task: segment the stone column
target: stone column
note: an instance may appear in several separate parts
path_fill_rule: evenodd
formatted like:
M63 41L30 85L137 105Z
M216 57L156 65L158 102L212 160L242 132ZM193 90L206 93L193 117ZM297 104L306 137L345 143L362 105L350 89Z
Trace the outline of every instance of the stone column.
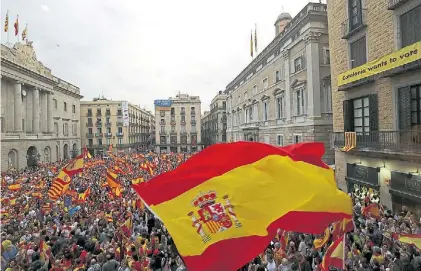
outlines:
M53 133L54 126L53 119L53 94L52 92L48 92L47 95L47 129L48 133Z
M38 134L40 131L40 104L39 89L35 87L33 90L33 105L32 124L32 131L34 134Z
M16 132L23 132L22 121L22 101L21 84L20 82L16 82L14 86L15 90L14 97L14 127Z
M315 116L317 117L321 116L321 96L320 88L321 90L320 69L319 44L318 42L322 33L316 32L309 32L304 38L306 43L307 77L307 114L311 117Z

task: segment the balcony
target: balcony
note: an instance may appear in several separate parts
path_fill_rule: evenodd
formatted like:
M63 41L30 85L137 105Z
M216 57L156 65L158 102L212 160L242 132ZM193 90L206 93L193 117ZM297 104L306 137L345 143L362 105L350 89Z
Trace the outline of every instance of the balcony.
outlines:
M107 138L111 138L112 137L112 133L105 133L105 137Z
M394 10L405 3L409 1L410 0L389 0L388 3L388 10Z
M103 137L103 133L95 133L95 136L101 138Z
M187 132L185 131L183 131L179 133L181 134L179 135L183 136L187 136Z
M185 115L186 114L185 111L181 111L180 114L181 115Z
M118 111L117 114L117 116L122 116L122 114L123 116L122 111Z
M393 153L400 153L421 154L421 131L413 131L380 131L372 132L356 133L356 145L349 151L363 151L370 152ZM332 139L333 147L341 149L346 146L345 133L343 132L336 132L332 134Z
M117 121L117 126L123 126L123 121Z
M118 137L123 137L124 133L123 135L123 132L117 132L116 135Z
M160 131L159 134L162 135L166 135L168 133L165 131Z
M165 126L165 121L162 122L161 120L160 124L161 126Z
M160 144L162 145L166 145L167 143L167 141L165 140L160 140Z
M196 120L191 120L191 124L196 124Z
M112 123L110 122L106 122L105 125L107 127L111 127L112 125Z
M88 122L87 124L86 122L86 127L93 127L93 123L92 122Z
M102 127L102 122L98 122L94 125L97 127Z
M94 134L92 133L87 133L86 136L88 138L93 138L94 136Z
M195 111L191 111L191 114L192 116L197 114L196 113Z
M364 11L363 9L358 12L356 22L351 21L347 18L341 25L342 35L342 39L346 39L350 37L355 33L356 33L363 28L367 26L366 24L365 13L365 9Z
M171 130L170 135L174 135L172 136L177 135L177 132L176 131L172 131Z
M186 123L185 119L184 121L183 119L180 123L182 124L180 125L185 125Z
M110 117L111 116L111 112L110 111L106 111L105 115L106 117Z
M170 124L173 126L175 126L176 125L176 121L175 120L171 120Z
M197 135L197 131L191 131L190 134L193 135Z
M101 111L97 111L96 116L97 117L102 117L102 115Z

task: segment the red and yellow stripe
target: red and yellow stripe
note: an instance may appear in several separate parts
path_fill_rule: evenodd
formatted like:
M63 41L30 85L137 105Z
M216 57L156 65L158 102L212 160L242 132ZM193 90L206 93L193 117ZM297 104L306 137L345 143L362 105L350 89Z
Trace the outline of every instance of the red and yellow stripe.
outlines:
M338 190L334 178L333 170L320 160L324 152L324 145L320 143L305 143L279 148L265 144L253 142L238 142L226 144L219 144L212 146L193 156L175 170L162 174L150 181L133 187L150 209L160 217L173 237L179 252L183 257L188 269L197 270L236 270L253 258L266 247L279 228L288 231L304 232L318 234L322 233L330 223L352 217L352 202L348 195ZM218 201L227 207L232 204L231 214L235 215L242 225L238 228L234 225L226 230L213 234L203 224L201 229L210 235L210 239L204 244L188 213L193 212L198 219L197 209L191 205L197 196L214 190ZM223 198L226 194L231 203L227 203ZM239 247L248 248L245 250L232 249Z

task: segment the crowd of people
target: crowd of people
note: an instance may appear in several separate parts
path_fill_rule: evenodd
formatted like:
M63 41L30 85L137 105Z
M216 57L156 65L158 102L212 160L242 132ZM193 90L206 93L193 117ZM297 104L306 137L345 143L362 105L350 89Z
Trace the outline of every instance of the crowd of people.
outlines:
M131 188L132 180L142 177L142 181L146 181L163 172L174 169L189 158L189 154L158 154L150 152L117 154L110 159L99 156L87 159L83 172L73 177L68 193L54 201L48 198L47 192L60 170L68 161L40 164L36 167L19 170L10 169L2 173L1 208L1 270L8 271L26 270L79 271L178 271L187 270L170 235L163 224L157 219L139 202L136 194ZM421 270L420 248L397 241L391 236L395 233L421 234L421 226L419 218L405 208L393 214L390 210L385 210L379 219L361 211L370 201L350 194L354 201L354 230L346 234L345 249L345 270L381 270L404 271ZM289 232L284 236L277 235L264 251L240 270L245 271L258 271L321 270L321 262L331 240L316 250L314 243L316 236L300 233ZM113 195L106 183L107 169L116 167L117 161L124 161L127 168L119 166L122 172L119 176L119 181L125 186L121 196ZM128 234L122 229L129 216L133 227ZM83 200L79 197L90 187L90 194ZM153 169L143 167L144 163L154 164ZM287 242L283 245L281 240L286 237Z

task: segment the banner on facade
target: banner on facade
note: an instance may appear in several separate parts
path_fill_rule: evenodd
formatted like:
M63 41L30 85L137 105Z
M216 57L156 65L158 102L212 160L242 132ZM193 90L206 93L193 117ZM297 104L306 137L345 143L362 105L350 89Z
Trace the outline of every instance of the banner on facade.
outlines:
M338 86L346 85L346 84L350 83L390 70L421 59L421 42L417 42L402 49L380 58L372 61L365 64L342 73L338 77Z
M156 110L161 111L167 111L171 110L172 102L171 100L155 100L154 103Z
M130 123L129 114L128 102L124 102L122 103L123 119L123 126L128 127Z

